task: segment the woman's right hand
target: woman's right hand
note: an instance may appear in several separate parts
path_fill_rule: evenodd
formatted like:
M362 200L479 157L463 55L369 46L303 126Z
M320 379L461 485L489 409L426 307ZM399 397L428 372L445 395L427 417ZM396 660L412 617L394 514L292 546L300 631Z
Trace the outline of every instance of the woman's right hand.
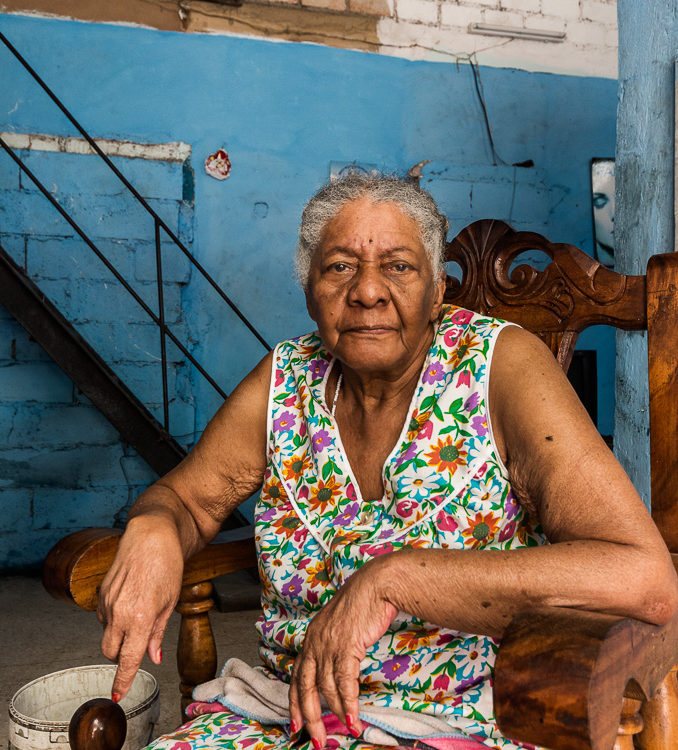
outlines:
M155 664L161 661L161 644L169 617L177 603L180 593L184 564L182 550L176 530L164 519L151 515L133 518L121 539L116 557L101 585L97 610L97 617L105 628L101 646L104 656L118 665L112 689L113 700L119 700L127 694L146 651Z
M169 617L180 596L184 562L212 539L218 532L224 519L242 502L260 488L266 465L267 408L273 356L270 352L232 393L206 427L199 441L184 460L168 474L141 494L131 510L126 531L121 539L114 563L102 582L97 613L104 627L102 650L106 658L119 663L112 692L119 700L127 693L146 651L154 663L161 661L161 643Z

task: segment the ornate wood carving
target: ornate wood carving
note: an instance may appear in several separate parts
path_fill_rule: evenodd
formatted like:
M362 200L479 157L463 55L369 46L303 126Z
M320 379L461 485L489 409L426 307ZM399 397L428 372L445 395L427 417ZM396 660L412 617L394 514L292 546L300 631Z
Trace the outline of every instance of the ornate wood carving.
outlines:
M551 243L544 236L530 232L517 232L502 221L482 220L469 225L447 245L446 260L457 262L462 270L462 281L448 275L445 301L516 323L541 336L565 370L569 365L578 333L590 325L606 323L624 329L636 329L645 327L645 279L641 276L626 276L606 268L582 251L572 245ZM534 251L544 256L548 264L543 270L523 263L511 268L517 258L526 251Z

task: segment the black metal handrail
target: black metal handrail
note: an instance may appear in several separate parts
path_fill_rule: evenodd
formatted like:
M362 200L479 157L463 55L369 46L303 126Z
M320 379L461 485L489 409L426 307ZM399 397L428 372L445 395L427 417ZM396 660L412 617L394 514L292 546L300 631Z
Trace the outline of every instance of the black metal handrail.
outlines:
M167 376L166 337L170 339L218 393L224 399L227 395L166 326L164 311L164 297L162 276L161 229L184 254L188 260L226 303L268 352L271 348L235 304L161 218L117 168L104 152L42 79L4 35L0 31L0 40L10 51L47 94L88 143L93 150L104 162L153 218L155 233L156 269L158 292L158 314L157 316L127 282L112 264L24 163L16 155L10 146L0 137L0 145L26 174L109 270L160 329L161 344L163 404L165 429L169 432L169 409Z
M193 357L170 330L164 325L164 316L162 292L159 300L160 316L156 315L105 256L31 171L14 153L4 140L0 136L0 145L26 174L81 238L93 251L154 322L173 342L217 391L225 399L226 394L204 369ZM156 258L160 242L156 241ZM166 370L166 358L163 363L163 370ZM160 237L159 232L156 228L156 238ZM160 280L162 272L160 267Z

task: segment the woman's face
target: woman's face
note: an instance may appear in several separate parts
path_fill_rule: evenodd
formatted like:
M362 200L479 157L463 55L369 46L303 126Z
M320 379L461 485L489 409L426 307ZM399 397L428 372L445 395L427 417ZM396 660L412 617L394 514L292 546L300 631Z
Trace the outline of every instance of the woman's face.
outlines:
M306 295L309 314L317 324L320 335L326 348L348 367L360 372L399 374L430 347L433 321L438 317L444 294L444 276L434 280L431 265L421 241L417 224L392 203L372 203L368 198L347 203L325 227L320 245L312 259L308 290Z

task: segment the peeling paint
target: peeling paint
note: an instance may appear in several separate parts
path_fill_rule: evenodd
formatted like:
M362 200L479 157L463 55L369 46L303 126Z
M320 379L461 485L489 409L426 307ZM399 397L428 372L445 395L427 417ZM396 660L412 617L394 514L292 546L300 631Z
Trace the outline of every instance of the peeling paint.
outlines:
M148 144L135 142L105 139L93 139L106 156L133 158L140 158L163 161L182 162L190 158L191 152L191 145L180 141L164 143ZM95 151L85 139L79 138L4 131L0 133L0 137L12 148L18 150L31 150L67 153L85 155L94 155Z

